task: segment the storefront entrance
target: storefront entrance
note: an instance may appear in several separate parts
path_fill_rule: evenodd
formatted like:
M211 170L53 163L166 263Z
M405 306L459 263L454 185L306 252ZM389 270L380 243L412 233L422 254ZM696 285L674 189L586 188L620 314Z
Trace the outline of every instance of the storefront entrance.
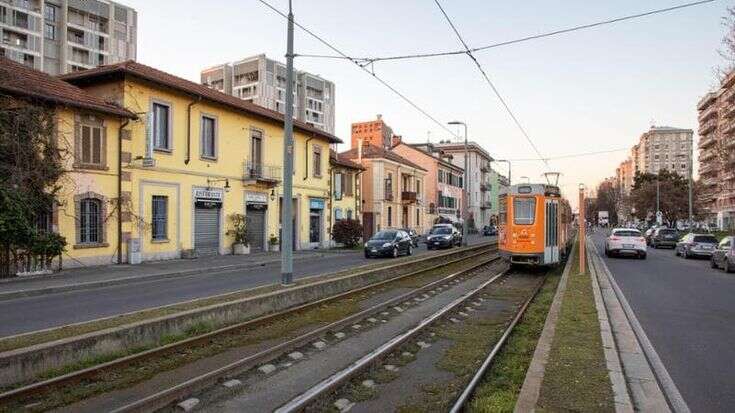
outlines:
M267 202L267 196L265 193L251 192L246 192L245 196L246 208L246 220L247 224L246 228L247 238L251 252L262 252L266 250L267 229L266 228Z
M194 195L195 199L194 224L194 247L198 255L214 255L219 253L220 247L220 234L221 224L220 219L223 193L220 191L213 191L202 189L197 189Z
M310 215L309 213L309 248L318 248L321 246L324 209L325 203L323 199L312 199L309 200Z

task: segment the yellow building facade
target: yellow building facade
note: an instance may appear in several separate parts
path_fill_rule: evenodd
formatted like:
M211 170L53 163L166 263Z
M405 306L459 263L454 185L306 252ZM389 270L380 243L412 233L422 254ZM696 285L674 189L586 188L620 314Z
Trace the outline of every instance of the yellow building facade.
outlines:
M232 253L233 214L243 214L247 220L250 252L258 252L273 249L270 240L276 238L280 244L280 209L282 204L283 116L276 113L138 63L126 62L63 76L64 80L107 102L113 102L138 116L131 121L105 119L105 149L107 169L81 170L69 174L65 190L67 203L74 199L99 199L104 218L96 229L104 235L99 242L80 242L68 250L72 260L64 264L104 264L116 262L119 234L122 247L122 261L153 260ZM293 219L295 224L293 243L296 249L324 248L330 244L330 144L339 143L338 138L300 122L295 122L294 133ZM60 232L65 235L79 233L80 207L73 213L68 208L63 214L58 214ZM118 152L120 157L121 210L111 210L109 199L117 199L118 174L117 170Z
M365 168L358 164L348 159L341 157L334 151L330 151L330 173L332 189L331 191L332 195L330 199L330 235L331 229L337 221L344 219L349 219L361 221L362 199L360 181L361 183L360 174L364 172Z

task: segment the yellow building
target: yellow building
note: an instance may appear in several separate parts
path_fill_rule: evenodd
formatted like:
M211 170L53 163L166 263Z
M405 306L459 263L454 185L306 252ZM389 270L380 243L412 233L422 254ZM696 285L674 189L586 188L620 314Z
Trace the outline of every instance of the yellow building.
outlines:
M360 221L361 207L361 198L360 175L366 168L346 158L339 156L334 150L330 150L330 173L332 185L332 192L333 196L330 199L330 235L331 229L336 222L342 219L352 219Z
M94 242L82 242L69 254L80 264L99 264L116 262L115 253L120 246L123 261L129 259L156 260L211 254L230 254L234 238L227 232L233 228L232 214L245 214L248 224L248 237L251 253L266 250L272 237L279 237L283 154L283 115L135 62L124 62L66 75L60 78L107 102L113 102L135 114L137 118L121 124L110 121L104 126L101 146L107 160L80 174L71 176L70 197L100 200L102 218L88 229L106 234ZM329 243L329 215L327 210L330 196L329 145L340 142L337 137L296 120L294 126L294 242L296 249L327 247ZM70 228L73 222L89 224L79 216L85 212L77 210L59 216L62 234L81 233ZM120 178L122 207L118 213L105 208L106 200L117 197L117 151L120 155Z

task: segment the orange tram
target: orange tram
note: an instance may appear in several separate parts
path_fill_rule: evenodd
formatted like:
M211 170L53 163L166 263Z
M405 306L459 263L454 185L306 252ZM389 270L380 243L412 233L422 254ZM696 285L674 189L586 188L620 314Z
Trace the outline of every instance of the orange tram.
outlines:
M499 214L498 218L499 228L499 248L502 257L513 265L552 266L559 264L568 255L572 234L572 210L567 200L561 197L559 186L544 184L519 184L510 186L499 193Z

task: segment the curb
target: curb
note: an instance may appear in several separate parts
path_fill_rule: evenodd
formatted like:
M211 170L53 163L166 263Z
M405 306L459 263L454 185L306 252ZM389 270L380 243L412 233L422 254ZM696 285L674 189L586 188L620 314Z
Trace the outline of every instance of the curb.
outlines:
M280 259L275 260L261 261L241 264L234 264L216 267L209 267L178 271L161 273L156 273L149 275L124 277L101 281L95 281L34 289L21 290L5 293L0 293L0 301L5 301L18 298L24 298L56 293L75 291L80 291L118 285L152 281L203 274L203 273L222 272L243 269L262 267L273 264L280 263ZM294 256L294 261L321 258L325 256L322 252L318 254L302 256L303 257Z
M555 329L559 316L569 274L571 270L572 263L577 256L573 249L572 252L567 260L552 303L549 309L543 329L538 341L533 357L528 369L514 408L514 413L531 412L535 410L539 397L544 375L555 333Z

